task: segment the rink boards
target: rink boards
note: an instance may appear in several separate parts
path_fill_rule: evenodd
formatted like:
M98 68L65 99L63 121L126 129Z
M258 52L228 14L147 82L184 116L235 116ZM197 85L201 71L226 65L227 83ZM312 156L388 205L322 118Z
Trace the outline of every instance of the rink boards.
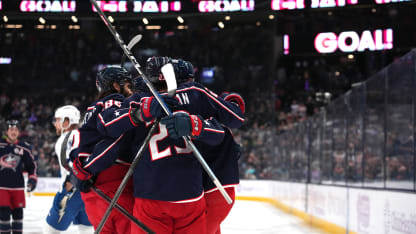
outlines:
M416 233L416 194L410 193L378 190L350 188L334 186L281 182L277 181L243 180L238 188L237 195L240 199L261 200L266 201L288 212L300 217L310 224L321 228L330 233L353 233L374 234L387 233L391 234L402 233Z
M352 233L374 234L387 233L391 234L402 233L416 233L416 194L411 193L364 189L348 188L335 186L319 185L263 180L242 180L236 191L237 199L242 200L251 200L267 202L287 212L302 218L305 222L321 228L330 233ZM35 195L51 195L60 188L61 179L57 178L39 178L38 184Z

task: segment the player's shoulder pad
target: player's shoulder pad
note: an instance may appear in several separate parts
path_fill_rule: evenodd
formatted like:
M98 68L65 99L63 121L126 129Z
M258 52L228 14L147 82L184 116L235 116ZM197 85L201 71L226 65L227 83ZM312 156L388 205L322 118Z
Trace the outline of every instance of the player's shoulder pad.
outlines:
M103 102L100 100L96 100L98 101L95 101L92 103L87 107L87 111L95 110L93 109L98 106L103 106Z
M201 84L197 82L186 82L181 84L180 85L177 92L186 91L190 90L190 89L194 90L198 92L203 92L203 93L211 95L215 97L216 98L219 96L214 92L208 89L208 88Z
M205 87L201 84L197 82L191 81L189 82L185 82L180 84L178 88L179 89L186 88L195 87L199 88L203 88Z

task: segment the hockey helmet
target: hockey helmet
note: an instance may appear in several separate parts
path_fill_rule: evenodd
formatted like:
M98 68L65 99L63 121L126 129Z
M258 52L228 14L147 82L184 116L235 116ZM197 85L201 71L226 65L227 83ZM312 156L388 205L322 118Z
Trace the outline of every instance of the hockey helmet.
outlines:
M7 125L7 129L14 127L19 128L19 121L17 120L7 120L6 125Z
M113 86L113 82L117 82L121 87L124 86L124 81L128 81L132 82L132 77L130 73L123 67L119 66L108 66L97 73L96 80L96 84L97 90L101 93L112 91L114 90Z
M62 124L66 117L69 121L69 126L71 126L73 124L79 124L80 118L80 112L75 106L71 105L64 105L66 106L59 107L55 112L54 118L56 119L60 118L60 123Z
M174 69L177 82L178 83L182 83L188 81L191 77L193 80L194 76L194 70L193 66L190 62L180 59L173 59L172 62Z
M146 66L145 71L148 78L150 82L155 83L153 84L159 83L164 80L161 70L162 67L168 63L172 60L168 57L158 57L154 56L149 58L148 58L146 62Z

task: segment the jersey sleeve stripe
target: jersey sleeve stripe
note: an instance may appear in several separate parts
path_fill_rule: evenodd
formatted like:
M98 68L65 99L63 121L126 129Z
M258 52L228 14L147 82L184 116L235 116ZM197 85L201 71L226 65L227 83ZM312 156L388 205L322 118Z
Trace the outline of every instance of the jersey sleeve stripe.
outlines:
M203 93L208 96L208 97L214 101L224 109L233 115L239 120L242 122L244 122L244 118L241 117L237 114L224 105L214 97L205 90L201 89L202 88L194 87L195 86L187 88L186 88L178 90L176 91L179 92L195 89L193 90L197 90Z
M223 134L226 132L222 130L208 128L204 128L204 131L208 131L217 133L221 133Z
M102 118L101 114L98 115L102 124L106 127L114 123L115 123L125 117L129 116L129 113L126 113L114 119L107 123L105 123L105 122Z
M104 155L116 144L117 144L124 135L123 133L119 138L108 147L100 154L90 162L83 167L86 168L87 168L91 166L96 161L102 157Z

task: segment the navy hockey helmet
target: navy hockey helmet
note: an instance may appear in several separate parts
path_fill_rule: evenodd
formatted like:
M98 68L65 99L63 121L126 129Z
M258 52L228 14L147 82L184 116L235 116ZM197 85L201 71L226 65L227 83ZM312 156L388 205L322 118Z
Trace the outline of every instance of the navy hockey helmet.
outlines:
M194 77L194 69L193 65L189 62L181 59L173 59L172 62L174 69L177 82L178 83L182 83L187 81L191 78L192 80Z
M183 61L186 63L187 73L189 78L194 78L194 76L195 72L194 67L192 63L188 61Z
M119 66L108 66L97 73L96 80L96 84L97 90L101 93L110 91L114 90L113 86L113 82L117 82L120 86L123 86L125 81L129 81L132 82L132 77L130 73L123 67Z
M160 83L160 81L165 81L161 72L161 68L168 63L172 61L171 60L169 57L158 57L154 56L149 58L148 58L146 62L146 66L145 70L146 74L147 75L150 82L155 83Z
M9 120L6 122L7 128L5 129L8 129L12 127L20 128L19 127L19 121L17 120Z

